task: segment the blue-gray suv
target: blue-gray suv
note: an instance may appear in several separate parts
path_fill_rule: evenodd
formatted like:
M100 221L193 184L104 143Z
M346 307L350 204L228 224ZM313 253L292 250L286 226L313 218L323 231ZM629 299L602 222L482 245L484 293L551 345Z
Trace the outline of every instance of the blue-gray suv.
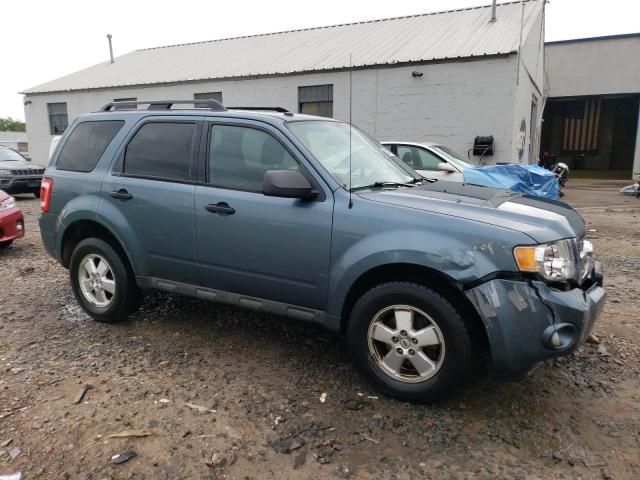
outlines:
M200 101L189 108L176 108L187 102L157 101L104 106L100 111L78 117L64 134L44 175L41 192L41 233L46 250L70 271L70 280L79 305L96 321L121 321L140 306L143 290L157 289L314 322L346 334L355 364L365 377L380 391L404 401L425 402L441 398L462 383L478 352L488 351L495 371L505 378L521 378L543 360L571 353L589 333L605 299L601 264L594 260L582 218L565 203L541 200L502 190L425 179L360 130L340 121L291 113L281 109L227 109L215 101Z

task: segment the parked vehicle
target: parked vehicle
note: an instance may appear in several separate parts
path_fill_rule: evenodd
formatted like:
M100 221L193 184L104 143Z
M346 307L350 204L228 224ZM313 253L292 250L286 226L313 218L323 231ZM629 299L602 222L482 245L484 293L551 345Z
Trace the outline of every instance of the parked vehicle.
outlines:
M463 182L475 185L500 188L548 199L557 200L562 194L560 189L562 177L556 170L552 174L537 166L517 163L486 165L482 165L474 160L466 158L447 147L443 145L430 142L382 142L382 144L405 163L424 177L459 182Z
M14 240L23 237L25 232L23 215L20 209L16 206L15 199L0 189L0 249L4 249L12 244Z
M51 140L49 150L48 164L50 163L54 153L60 141L61 137L61 135L55 135Z
M496 372L508 378L521 378L543 360L571 353L589 333L605 299L600 262L594 261L581 216L565 204L538 200L507 191L443 181L427 181L355 127L330 119L277 111L228 110L211 99L207 109L171 109L180 102L149 102L148 109L124 111L109 103L98 112L79 116L65 133L42 182L40 230L45 248L69 271L73 291L81 307L97 321L121 321L139 307L143 291L154 288L318 323L347 335L354 362L365 377L382 392L405 401L424 402L441 398L459 386L470 370L474 350L488 349Z
M44 167L31 164L29 160L18 152L7 147L0 146L0 188L9 194L32 193L37 197L40 191L40 183L45 170Z
M431 142L407 142L385 141L381 143L411 168L420 174L425 177L458 182L463 182L463 170L466 168L476 168L481 166L480 164L459 154L447 147L443 145Z

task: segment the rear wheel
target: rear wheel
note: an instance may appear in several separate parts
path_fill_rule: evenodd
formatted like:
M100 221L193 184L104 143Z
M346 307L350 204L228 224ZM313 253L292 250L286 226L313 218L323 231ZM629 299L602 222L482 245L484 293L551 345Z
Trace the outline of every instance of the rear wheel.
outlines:
M36 198L40 198L40 188L36 188L38 189L34 189L32 193L33 193L33 194Z
M141 292L135 283L135 278L126 258L105 241L97 238L87 238L78 243L71 256L70 267L70 277L74 294L81 307L95 320L103 322L116 322L124 319L139 307L142 297Z
M380 285L367 292L354 306L349 323L348 338L356 366L370 383L385 394L404 401L423 403L434 401L447 396L463 382L471 365L471 344L469 332L460 314L447 299L427 287L412 283L394 282Z

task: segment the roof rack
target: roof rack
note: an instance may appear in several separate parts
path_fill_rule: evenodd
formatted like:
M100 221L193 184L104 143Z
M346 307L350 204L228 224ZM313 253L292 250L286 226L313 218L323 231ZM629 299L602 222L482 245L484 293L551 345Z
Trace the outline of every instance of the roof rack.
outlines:
M218 101L210 99L204 99L200 100L171 100L149 101L130 101L126 100L110 102L99 108L98 112L106 112L118 110L137 110L137 105L148 105L147 110L171 110L172 106L179 104L184 104L198 106L197 108L208 109L212 111L226 111L227 109Z
M247 110L252 111L250 110L257 111L273 111L281 113L291 113L291 112L283 107L273 107L258 106L254 107L226 107L228 111L229 110Z

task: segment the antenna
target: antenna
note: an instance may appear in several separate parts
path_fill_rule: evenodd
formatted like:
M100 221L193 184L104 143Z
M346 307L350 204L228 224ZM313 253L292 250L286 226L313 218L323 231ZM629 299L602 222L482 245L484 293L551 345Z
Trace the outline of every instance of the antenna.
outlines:
M349 202L348 207L350 210L353 206L352 197L352 67L352 55L350 52L349 57Z

